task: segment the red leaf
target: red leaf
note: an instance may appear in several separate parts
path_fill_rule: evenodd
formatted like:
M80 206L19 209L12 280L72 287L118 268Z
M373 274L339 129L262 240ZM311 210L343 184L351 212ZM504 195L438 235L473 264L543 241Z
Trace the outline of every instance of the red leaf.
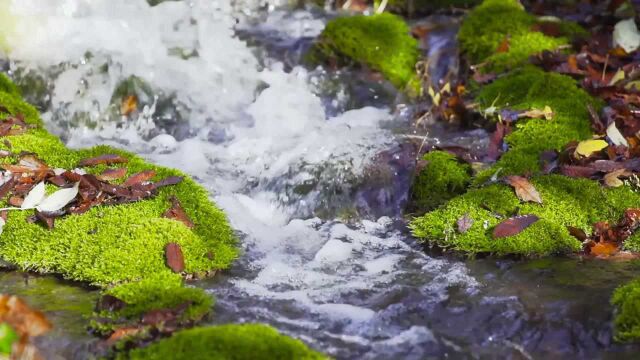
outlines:
M88 166L94 166L102 164L108 165L122 163L127 163L128 159L125 158L118 155L112 154L107 154L92 158L84 159L79 162L79 166L83 167Z
M128 187L146 182L147 181L148 181L156 175L156 172L153 170L146 170L141 172L140 172L133 175L126 180L123 184L123 186Z
M179 201L175 196L171 197L172 207L167 210L163 215L163 217L179 221L186 225L187 227L192 228L194 227L194 223L190 219Z
M179 273L183 271L185 267L183 254L180 245L176 243L168 243L165 248L165 252L166 262L167 266L175 273Z
M568 177L583 178L592 178L595 174L599 173L599 171L590 167L571 165L564 165L560 167L560 173Z
M524 215L522 216L514 217L507 219L503 221L494 228L493 233L493 238L502 238L516 235L518 234L531 225L540 219L535 215Z

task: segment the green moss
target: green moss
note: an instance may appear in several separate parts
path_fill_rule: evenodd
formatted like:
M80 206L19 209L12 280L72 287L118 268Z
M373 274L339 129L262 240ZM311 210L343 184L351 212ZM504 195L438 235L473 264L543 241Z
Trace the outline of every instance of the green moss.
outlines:
M415 90L419 83L415 70L415 66L419 58L419 53L417 42L410 34L409 28L401 18L385 13L380 15L364 16L340 17L329 22L316 43L309 55L314 61L330 59L344 60L345 58L368 66L380 72L397 87L403 89L407 86Z
M471 63L477 63L486 62L485 71L500 71L518 66L527 61L529 56L545 50L552 50L568 43L567 37L583 32L578 25L571 23L559 23L559 29L564 36L555 38L531 30L538 21L535 16L528 14L517 0L485 0L482 4L476 7L464 21L458 35L461 48ZM497 53L497 49L506 38L509 38L509 49L505 52Z
M519 110L542 109L547 105L555 112L552 120L539 119L519 120L516 124L513 132L504 139L510 148L492 168L479 174L474 181L477 184L484 182L500 167L502 175L532 173L540 173L540 154L547 150L559 150L570 141L587 139L592 135L587 104L591 104L598 110L602 104L577 87L576 81L569 77L553 73L547 73L534 67L525 67L482 88L477 99L483 109L494 105L498 108L506 107Z
M18 88L5 74L1 73L0 74L0 92L5 92L11 95L19 96L20 92Z
M212 360L253 359L257 360L264 359L296 360L301 359L325 359L326 357L306 347L301 341L292 339L280 334L274 329L265 325L253 324L227 325L203 328L196 328L175 333L172 337L141 349L134 350L127 356L123 355L122 358L133 359L159 359Z
M471 167L467 164L460 161L454 156L449 153L442 151L434 151L425 155L423 159L428 162L425 168L417 175L412 188L412 208L420 212L429 211L434 209L452 198L465 192L471 178Z
M116 311L101 311L95 315L98 320L93 322L92 329L101 333L108 333L115 328L124 326L131 322L137 323L143 315L153 310L164 309L175 309L185 304L190 304L177 320L181 323L188 323L200 320L210 311L213 305L213 298L200 288L184 287L182 279L178 274L164 274L157 276L151 276L139 281L122 284L107 290L105 294L113 296L127 304L121 309Z
M494 184L483 188L471 190L465 194L453 199L443 207L414 220L410 225L415 236L442 247L469 253L487 252L501 255L508 254L517 254L529 256L547 255L577 251L580 247L580 242L568 234L567 226L574 226L589 232L593 223L597 221L618 221L624 210L636 206L640 201L640 195L625 187L610 189L602 188L598 182L584 179L574 179L558 175L537 176L530 180L542 196L543 204L529 203L520 203L510 185ZM493 228L504 219L519 214L536 214L540 220L517 235L499 239L493 239L492 234ZM473 224L467 233L460 234L457 230L456 221L467 213L472 220Z
M634 341L640 339L640 279L637 279L617 289L614 293L611 301L617 310L614 321L615 333L615 339L618 341Z
M11 115L23 114L28 122L36 126L24 135L7 137L13 153L33 152L53 168L74 169L82 159L105 154L118 154L129 160L126 166L129 175L145 170L156 170L156 180L172 176L184 176L184 180L179 184L162 188L154 198L130 204L114 206L97 206L80 215L68 215L57 219L53 231L27 221L33 211L11 211L0 239L0 258L24 270L46 273L57 273L68 279L83 281L106 288L113 284L124 284L106 291L129 303L127 307L112 316L127 320L153 309L172 307L188 301L190 305L184 313L184 320L198 320L211 308L212 299L201 290L183 287L180 275L174 273L165 265L164 250L166 243L173 242L180 244L185 259L185 273L202 274L228 267L237 254L234 235L222 211L212 204L205 190L179 171L153 165L127 152L104 146L80 150L68 150L61 141L44 130L37 111L21 99L9 82L1 87L12 92L0 91L0 103ZM161 217L171 205L171 196L176 196L195 225L192 229L177 221ZM103 165L85 169L96 174L107 167ZM2 142L1 148L7 149L8 143ZM11 158L2 158L0 162L9 162ZM3 199L0 206L8 206Z

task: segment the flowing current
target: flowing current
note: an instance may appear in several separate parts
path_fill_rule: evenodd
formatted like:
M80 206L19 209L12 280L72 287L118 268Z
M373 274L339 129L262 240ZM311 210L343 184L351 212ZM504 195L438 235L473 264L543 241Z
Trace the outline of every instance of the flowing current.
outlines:
M624 357L638 348L612 345L610 291L639 272L636 265L563 260L518 262L509 260L466 260L427 254L407 233L400 213L406 201L414 152L406 149L407 107L390 87L364 75L304 68L300 56L323 28L328 15L319 9L295 10L279 7L278 1L238 0L167 1L152 7L144 0L0 0L0 10L13 13L4 32L6 38L4 70L26 89L25 96L41 110L48 128L73 148L107 143L137 153L155 163L183 169L209 190L214 201L225 210L240 239L243 255L232 268L211 279L195 283L217 298L213 322L265 322L336 358L394 359L510 357L519 358L573 356L589 358L613 353ZM2 291L17 291L43 307L58 326L54 337L43 340L53 357L84 358L91 338L83 335L82 323L68 315L94 300L95 294L86 293L53 279L41 278L25 286L16 274L4 274ZM124 119L120 114L122 88L136 93L141 110ZM451 134L444 142L467 145L481 143L476 132ZM30 286L57 290L64 306L47 306L46 296L29 290ZM433 134L427 141L437 143Z

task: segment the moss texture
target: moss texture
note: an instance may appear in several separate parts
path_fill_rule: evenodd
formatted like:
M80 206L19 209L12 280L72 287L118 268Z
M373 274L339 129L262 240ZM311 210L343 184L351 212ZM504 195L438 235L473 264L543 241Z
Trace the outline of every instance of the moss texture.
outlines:
M613 294L611 302L617 309L617 313L614 320L615 332L615 339L618 341L637 341L640 337L640 279L637 279L617 289Z
M465 192L471 180L471 166L460 161L452 154L442 151L434 151L424 155L423 160L427 161L426 167L417 175L412 188L412 209L418 212L424 212L432 210L443 204L447 201Z
M415 66L419 58L418 42L410 35L410 30L406 23L401 18L391 14L384 13L378 15L366 16L362 15L347 17L339 17L329 22L309 54L314 62L332 59L340 61L346 59L368 66L375 70L379 71L398 88L403 89L407 87L414 90L419 89L419 81L415 70Z
M487 64L485 71L500 71L518 66L528 60L529 56L546 50L552 50L568 43L568 38L585 32L578 25L570 23L562 23L557 27L564 36L560 37L552 37L532 30L538 22L537 18L527 13L518 0L486 0L474 9L464 21L458 36L461 48L471 63L475 64L486 62ZM508 37L509 51L497 52L498 48Z
M410 225L415 236L445 248L471 253L487 252L500 255L513 254L529 256L542 256L572 252L580 249L580 242L570 235L566 227L571 226L578 227L589 233L594 222L599 221L617 222L626 209L637 206L640 202L640 195L625 187L610 189L605 189L597 182L584 179L575 179L557 175L534 177L531 182L542 196L543 204L531 203L521 203L510 186L500 184L496 184L473 190L453 199L443 207L414 220ZM492 234L493 228L507 217L527 214L535 214L541 219L517 235L499 239L493 239ZM459 234L455 222L466 214L473 220L473 224L467 232Z
M275 329L264 325L254 324L244 325L227 325L205 328L196 328L175 333L172 337L141 349L134 350L127 356L121 358L152 360L150 359L203 360L221 360L268 359L293 360L304 359L308 360L315 359L325 359L326 357L308 348L301 342L279 334Z
M546 106L550 106L554 113L553 120L539 119L519 120L515 125L513 133L504 138L510 148L492 168L478 175L474 182L479 183L484 181L498 169L501 169L500 175L535 173L540 171L540 154L547 150L559 150L570 141L589 139L592 135L587 105L590 104L598 110L602 105L599 101L594 99L583 90L578 87L576 82L570 77L553 73L548 73L530 66L518 70L481 89L477 99L483 109L492 106L499 108L506 107L519 110L542 109Z
M54 230L48 230L38 224L26 222L32 211L11 211L0 239L0 258L23 270L44 273L57 273L68 279L82 281L105 288L131 281L141 281L108 290L124 296L135 304L126 310L126 316L133 316L135 312L152 310L156 305L164 307L184 298L192 297L193 304L187 312L189 316L200 314L210 307L211 302L201 290L181 288L180 276L175 274L165 265L164 248L167 243L176 242L181 246L185 261L185 271L194 275L228 267L237 255L234 235L223 213L210 202L207 192L188 177L176 170L155 166L127 152L104 146L75 151L66 148L62 142L44 129L37 111L20 98L16 89L5 76L0 75L0 104L10 114L24 114L27 122L36 126L23 135L7 137L0 147L7 150L10 142L12 153L33 152L52 168L74 169L81 159L106 154L117 154L130 159L126 166L129 175L145 170L156 170L156 179L172 176L186 176L180 184L160 189L157 197L131 204L114 206L97 206L82 215L68 215L57 219ZM163 218L162 214L171 206L171 196L176 196L195 225L191 230L179 221ZM85 169L90 172L99 173L107 167L103 165ZM8 206L3 198L0 207ZM9 162L10 158L2 158L0 162Z

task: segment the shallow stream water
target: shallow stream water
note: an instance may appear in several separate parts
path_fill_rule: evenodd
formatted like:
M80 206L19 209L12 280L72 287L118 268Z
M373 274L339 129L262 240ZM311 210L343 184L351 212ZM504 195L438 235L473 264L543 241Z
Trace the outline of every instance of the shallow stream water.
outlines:
M465 259L426 252L408 233L402 216L420 138L427 144L457 145L479 150L487 143L483 131L459 131L428 123L423 131L413 131L408 122L415 110L387 84L365 71L310 69L301 65L301 56L331 16L320 9L295 10L279 7L277 1L217 0L170 1L151 8L144 0L2 0L0 5L15 13L4 70L26 89L25 96L40 108L48 128L74 148L106 143L132 151L158 164L180 168L196 178L226 212L240 239L243 255L232 268L211 279L194 283L218 299L211 323L266 322L322 351L339 359L507 358L633 358L640 348L612 344L610 293L617 286L640 274L640 264L560 259L521 261L502 259ZM24 296L31 304L44 310L57 327L54 333L40 340L52 358L86 358L94 340L84 330L97 292L56 278L6 272L0 276L0 291ZM456 60L451 35L455 33L455 19L432 18L442 29L423 46L436 65L435 73L444 73ZM113 95L120 83L134 75L140 78L132 83L146 109L124 120Z

